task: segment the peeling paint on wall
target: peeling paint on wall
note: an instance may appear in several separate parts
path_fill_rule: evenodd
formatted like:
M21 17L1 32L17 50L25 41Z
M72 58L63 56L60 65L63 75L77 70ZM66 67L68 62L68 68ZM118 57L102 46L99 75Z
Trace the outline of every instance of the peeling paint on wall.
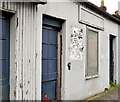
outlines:
M72 27L72 31L70 45L70 59L73 60L82 60L82 53L84 48L83 43L83 29L80 29Z

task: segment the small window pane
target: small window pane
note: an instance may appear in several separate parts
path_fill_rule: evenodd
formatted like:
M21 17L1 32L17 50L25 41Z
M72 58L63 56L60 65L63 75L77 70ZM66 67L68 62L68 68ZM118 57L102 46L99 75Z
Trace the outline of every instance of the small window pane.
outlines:
M87 74L88 76L92 75L96 75L98 72L98 32L92 31L93 30L88 30L88 43L87 41L88 45L87 52L88 50L87 57L87 61L88 59L87 64Z

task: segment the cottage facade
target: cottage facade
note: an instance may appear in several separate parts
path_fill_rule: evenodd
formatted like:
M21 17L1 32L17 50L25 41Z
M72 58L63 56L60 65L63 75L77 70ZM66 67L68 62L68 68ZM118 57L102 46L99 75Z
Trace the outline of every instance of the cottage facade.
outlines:
M5 29L8 29L9 41L8 45L6 44L9 48L6 53L9 55L5 57L1 57L0 61L1 60L7 60L8 64L8 72L4 73L9 73L7 77L9 80L10 89L8 86L8 94L3 91L7 88L2 88L3 92L3 97L7 94L11 100L56 100L54 99L63 100L81 100L87 98L104 91L105 89L110 87L110 80L118 84L118 56L118 40L119 34L118 29L120 26L120 20L116 18L105 12L96 6L89 2L79 3L81 2L75 2L68 0L65 2L51 2L48 0L46 5L42 5L47 2L41 1L36 3L10 3L1 3L2 18L5 17L8 25ZM4 87L2 80L1 85ZM2 41L6 39L1 38Z

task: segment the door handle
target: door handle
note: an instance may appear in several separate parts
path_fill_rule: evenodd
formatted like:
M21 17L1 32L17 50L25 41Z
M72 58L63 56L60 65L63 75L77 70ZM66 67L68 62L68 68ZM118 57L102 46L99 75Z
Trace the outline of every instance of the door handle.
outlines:
M71 62L69 62L68 65L68 70L71 70Z

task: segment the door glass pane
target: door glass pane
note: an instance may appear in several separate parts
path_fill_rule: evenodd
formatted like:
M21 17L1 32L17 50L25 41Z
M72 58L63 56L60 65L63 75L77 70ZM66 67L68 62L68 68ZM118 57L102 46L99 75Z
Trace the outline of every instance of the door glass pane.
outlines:
M0 40L0 58L6 58L6 40Z
M88 37L88 71L87 69L88 73L87 71L88 75L93 75L97 74L98 70L98 33L93 31L89 30Z

